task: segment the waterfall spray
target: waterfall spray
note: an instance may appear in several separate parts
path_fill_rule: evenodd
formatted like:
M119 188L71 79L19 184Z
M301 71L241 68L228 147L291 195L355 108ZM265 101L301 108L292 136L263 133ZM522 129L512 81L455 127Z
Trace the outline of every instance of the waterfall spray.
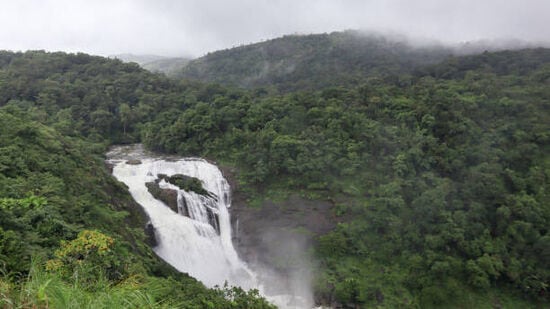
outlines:
M160 257L180 271L185 272L199 280L209 287L222 286L226 283L246 289L257 288L262 292L263 288L257 277L239 257L233 246L231 226L228 209L231 205L231 194L229 185L218 168L205 160L197 158L156 158L150 155L145 155L141 145L114 148L107 155L113 166L113 175L128 186L130 194L146 211L154 228L158 245L153 249ZM165 180L175 175L182 175L199 179L206 193L205 194L185 190ZM156 183L160 189L177 191L177 212L153 196L146 184ZM298 308L303 306L296 305L288 306L288 299L297 297L288 295L264 295L270 300L282 308Z

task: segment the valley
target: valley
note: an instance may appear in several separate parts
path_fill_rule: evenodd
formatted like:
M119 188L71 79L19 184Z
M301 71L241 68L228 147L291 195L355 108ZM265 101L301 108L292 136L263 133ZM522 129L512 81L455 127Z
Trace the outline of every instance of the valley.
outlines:
M220 51L192 60L170 77L145 70L137 64L81 53L33 51L0 53L0 307L81 308L271 308L275 306L354 308L386 307L459 308L543 308L548 304L550 223L550 50L546 48L511 49L461 55L444 46L418 47L394 39L348 31L327 34L295 35ZM114 146L142 144L146 152L116 159L107 152ZM293 295L306 301L272 302L270 296ZM173 191L157 200L150 193L156 186ZM222 193L218 183L229 185Z

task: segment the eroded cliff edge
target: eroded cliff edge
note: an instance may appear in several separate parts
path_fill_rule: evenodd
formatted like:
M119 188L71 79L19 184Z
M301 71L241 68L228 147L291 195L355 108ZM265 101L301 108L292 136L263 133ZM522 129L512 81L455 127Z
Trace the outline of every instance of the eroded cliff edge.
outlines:
M310 200L295 194L281 201L276 202L268 200L264 201L259 207L252 207L247 203L246 196L240 189L236 176L236 169L221 166L221 170L232 188L232 205L230 209L234 245L239 254L260 276L267 271L279 278L279 286L275 285L275 289L279 288L281 292L288 288L301 289L311 288L312 271L318 266L315 261L312 249L319 236L323 235L332 230L341 219L334 215L332 202L320 200Z

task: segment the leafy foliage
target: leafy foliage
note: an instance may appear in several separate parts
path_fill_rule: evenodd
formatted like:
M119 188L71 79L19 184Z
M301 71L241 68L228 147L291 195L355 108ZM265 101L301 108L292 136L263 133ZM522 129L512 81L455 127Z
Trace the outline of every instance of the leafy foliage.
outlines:
M436 63L444 59L451 51L440 46L424 47L414 47L402 40L350 30L343 32L335 32L328 34L300 35L289 35L268 41L210 53L203 57L193 60L182 69L179 77L246 87L266 87L258 93L269 91L274 88L283 92L307 89L316 89L344 85L358 85L369 77L409 72L422 65Z
M194 279L178 273L157 258L147 244L143 229L147 219L132 200L125 188L109 175L102 161L95 153L104 149L79 138L72 138L60 135L56 130L32 120L19 107L10 106L0 109L0 270L0 306L8 308L18 307L93 308L104 307L115 308L140 307L169 308L179 307L184 308L234 308L233 303L217 290L208 289ZM255 294L241 295L242 302L266 302ZM32 263L33 257L39 260L49 259L45 268L38 262Z
M160 115L144 129L144 142L153 149L220 158L240 168L240 180L249 191L266 192L273 186L315 193L348 206L339 214L350 218L336 230L320 239L319 255L326 271L317 290L344 303L438 306L455 302L472 289L488 292L493 288L509 289L532 299L547 300L550 277L546 248L550 218L548 188L550 176L549 156L549 51L544 49L510 51L451 59L439 65L419 70L413 75L371 80L357 87L334 87L315 92L299 92L283 95L258 97L244 94L231 97L218 97L209 103L198 102L169 120ZM384 276L376 275L377 269L382 269Z
M209 195L208 191L203 187L201 180L195 177L192 177L180 174L177 174L170 176L159 174L159 178L164 180L178 187L183 190L187 191L191 191L201 195Z
M17 284L11 283L4 278L0 278L0 305L4 308L145 308L187 308L191 309L214 308L274 308L264 300L258 297L257 291L245 292L238 288L206 289L192 279L152 277L140 275L133 275L122 281L114 283L104 278L84 282L80 281L69 283L56 272L45 271L38 262L34 262L29 272L29 276Z
M55 258L47 262L46 269L50 271L58 272L67 279L74 275L78 276L76 279L84 282L96 280L101 276L105 276L109 280L117 281L121 280L128 275L126 268L130 265L130 261L124 260L128 255L123 253L121 246L115 246L116 243L114 239L97 231L85 230L80 232L77 238L69 242L65 241L61 242L60 248L55 251Z
M134 65L92 56L42 52L0 53L0 163L0 257L5 275L0 282L0 294L6 306L41 306L60 290L59 304L75 298L80 307L104 306L114 294L113 306L160 307L223 308L267 306L257 294L236 289L208 290L194 280L170 270L154 257L141 230L145 220L123 187L109 176L99 157L109 143L142 141L151 149L180 154L205 156L238 167L240 187L252 199L264 198L272 192L293 192L333 202L340 222L335 230L318 238L316 249L320 264L316 286L317 298L323 302L369 306L474 307L500 305L518 307L548 303L550 272L550 199L550 151L550 53L546 48L450 58L439 64L418 68L416 58L431 54L414 51L380 58L387 49L371 42L364 46L379 49L355 71L352 59L363 60L364 49L328 65L339 53L322 56L315 66L295 67L291 73L267 73L261 79L245 81L251 86L274 81L287 94L275 94L269 89L242 90L185 81L173 81L147 72ZM332 34L303 38L289 37L265 44L290 42L280 53L267 49L254 56L244 56L225 72L216 65L202 73L235 80L258 69L256 64L266 59L284 59L298 48L308 56L329 42L337 51L350 34ZM52 262L59 272L44 272L30 263L32 255L64 263ZM85 286L70 285L82 262L88 275ZM228 51L237 54L256 54L260 45ZM99 244L107 244L106 256L98 253ZM223 52L206 58L222 62ZM85 230L94 231L89 238L77 236ZM119 265L108 256L114 253L121 258ZM116 292L107 295L107 286Z

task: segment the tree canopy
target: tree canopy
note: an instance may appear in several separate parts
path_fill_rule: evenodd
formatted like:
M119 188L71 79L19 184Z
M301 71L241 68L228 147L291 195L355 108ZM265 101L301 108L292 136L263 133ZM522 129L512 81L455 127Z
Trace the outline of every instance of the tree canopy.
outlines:
M76 264L93 265L105 263L106 274L87 269L89 295L98 295L103 281L124 291L131 285L156 300L167 297L165 306L227 308L268 306L257 294L236 289L209 290L187 276L179 275L154 257L143 232L144 218L122 185L111 178L100 159L108 144L142 142L150 149L168 153L205 156L237 168L241 191L251 200L269 199L273 189L283 198L291 192L313 199L330 201L340 222L333 231L316 239L315 254L319 261L314 288L318 301L363 306L479 307L498 302L518 307L548 303L550 278L550 186L550 49L495 52L463 57L450 57L438 64L407 66L407 55L432 57L417 51L387 57L400 60L395 69L382 58L372 58L378 70L355 70L350 59L364 59L363 51L346 48L345 64L326 65L330 55L292 72L249 84L275 83L281 93L268 87L243 89L183 80L173 80L140 69L137 65L83 54L48 53L40 51L22 53L0 52L0 258L4 275L0 282L0 295L13 302L18 288L34 283L23 275L45 276L70 291ZM306 43L290 37L267 43L274 45L258 55L282 48L276 55L287 60L285 45L317 50L316 45L349 44L337 35L312 36ZM215 67L206 73L233 80L240 78ZM231 64L242 71L257 69L255 62L249 67L247 58ZM49 262L50 273L33 266L32 256ZM226 51L230 53L256 53L257 45ZM43 304L46 298L22 299L17 301ZM79 252L85 242L98 251ZM115 261L107 255L114 252L121 258ZM216 60L223 53L206 56ZM154 290L158 284L171 287Z

